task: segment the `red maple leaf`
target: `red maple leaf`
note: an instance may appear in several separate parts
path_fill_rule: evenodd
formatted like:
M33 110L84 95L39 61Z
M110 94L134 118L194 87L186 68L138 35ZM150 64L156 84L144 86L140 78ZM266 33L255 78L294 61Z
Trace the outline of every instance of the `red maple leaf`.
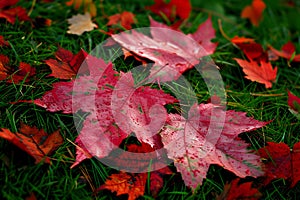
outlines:
M241 49L246 56L249 60L259 61L262 60L267 62L268 60L268 55L264 50L261 45L255 42L254 39L250 38L240 37L236 36L230 40L235 45L240 49Z
M13 0L9 1L5 0L0 0L0 18L4 18L9 22L12 24L14 24L17 17L19 21L26 21L30 20L29 16L27 14L25 9L19 6L11 8L10 7L15 5L18 1L19 0Z
M166 125L160 134L165 148L167 149L167 154L170 159L174 160L174 164L181 175L186 185L194 189L202 183L211 164L217 164L241 177L252 176L256 177L264 174L260 169L261 165L260 158L249 150L247 148L249 145L237 137L240 133L257 129L267 124L269 122L261 122L252 118L246 117L246 113L231 111L225 111L218 107L212 104L200 104L199 106L195 105L190 109L187 120L178 114L170 114Z
M280 57L282 57L290 61L290 60L296 62L300 62L300 54L297 54L296 56L296 49L293 43L292 42L288 42L282 46L281 51L278 50L269 45L270 51L274 53L276 55Z
M88 55L82 67L89 69L89 74L83 74L70 82L58 82L53 84L53 89L47 92L39 99L32 101L37 105L41 106L52 112L61 111L64 113L75 113L80 110L91 114L85 120L83 127L76 141L78 141L77 158L78 158L72 167L76 166L80 162L91 155L100 158L107 156L113 149L117 148L122 141L130 134L134 132L139 140L155 145L156 141L150 134L158 132L162 125L156 122L164 122L158 117L157 112L163 115L167 115L163 105L176 102L175 98L159 90L153 89L147 86L135 86L131 73L126 74L115 71L111 63L107 64L101 59ZM125 102L123 97L128 97ZM87 148L88 152L83 151Z
M29 81L30 77L32 77L34 74L35 76L35 68L31 67L29 64L22 62L19 63L19 65L18 69L15 69L15 67L9 65L9 59L7 56L0 54L0 80L3 80L8 79L7 82L12 83L10 82L18 83L24 80L25 82Z
M251 22L254 26L258 26L260 22L261 21L263 16L263 12L266 6L263 0L253 0L251 5L247 6L242 10L241 17L244 18L249 18Z
M262 158L265 159L265 184L269 184L272 180L280 178L287 179L291 180L291 187L294 187L300 179L300 172L299 167L300 161L300 142L295 144L292 151L290 150L289 146L284 143L280 143L268 142L266 146L258 150Z
M4 38L1 34L0 37L0 47L3 46L9 46L9 44Z
M63 143L63 139L59 132L60 131L56 131L51 134L47 134L44 130L40 130L35 127L31 127L22 123L18 133L13 133L8 129L4 129L3 127L0 133L0 137L1 137L11 142L30 155L35 158L36 162L37 163L38 163L44 160L46 163L50 163L50 158L46 156L49 155Z
M225 184L223 191L217 198L217 200L242 200L240 199L249 200L256 200L261 198L263 196L262 195L257 188L253 188L252 186L252 182L248 182L240 183L239 185L240 179L238 178L236 179L235 179L228 184Z
M52 73L48 76L51 76L62 79L70 79L74 77L77 73L82 63L87 55L87 54L84 50L80 50L76 55L73 55L73 53L67 50L60 47L59 47L56 53L55 52L55 56L58 60L52 59L45 60L45 63L49 66L52 71Z
M215 45L210 44L210 38L205 38L200 37L200 32L208 32L208 35L212 37L214 31L209 19L200 26L196 33L187 36L180 32L176 32L170 28L166 29L151 27L150 30L152 37L143 34L133 30L130 34L124 32L117 35L112 35L113 39L128 50L140 56L151 60L155 62L151 70L150 79L161 81L163 82L177 79L184 72L199 63L199 59L210 54L214 51ZM172 37L168 37L171 33ZM202 48L201 44L205 45Z
M167 3L163 0L155 0L155 1L154 5L146 7L146 8L151 10L154 13L158 15L165 16L169 19L169 20L174 21L176 16L183 20L188 18L190 14L192 8L189 0L185 1L179 0L172 0L168 3Z
M272 86L272 82L275 82L277 74L277 67L273 68L270 62L266 62L262 60L259 63L260 63L260 67L256 61L250 60L250 62L240 59L236 58L233 60L236 60L238 64L242 67L245 74L246 74L245 78L249 79L249 80L258 82L264 84L266 88L271 88Z

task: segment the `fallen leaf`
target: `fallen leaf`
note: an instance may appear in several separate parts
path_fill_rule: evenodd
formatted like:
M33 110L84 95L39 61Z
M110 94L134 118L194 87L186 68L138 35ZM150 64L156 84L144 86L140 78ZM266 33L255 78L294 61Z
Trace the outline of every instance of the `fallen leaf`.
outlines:
M12 82L17 84L18 83L21 81L25 81L26 83L34 74L35 76L35 68L31 67L32 66L28 64L20 61L18 69L15 69L15 67L9 65L9 59L7 56L0 54L0 80L4 80L7 79L7 82L12 83Z
M128 30L132 28L131 25L131 24L136 23L136 21L135 17L133 13L126 11L124 11L120 14L118 13L114 15L110 16L109 15L109 20L107 24L105 25L109 26L118 25L118 24L122 26L124 29Z
M285 179L289 179L291 182L291 187L294 187L300 179L300 172L299 168L300 162L300 144L298 141L294 146L292 151L287 144L283 143L268 142L266 146L259 149L260 156L265 160L265 178L264 183L265 185L269 184L272 180L281 178Z
M147 165L143 166L145 171L145 169L150 171L150 176L148 176L148 173L134 173L136 174L130 173L126 173L122 172L118 175L122 178L125 173L126 175L126 179L129 178L127 175L131 176L131 179L126 183L133 183L136 178L134 177L142 177L142 179L140 183L139 184L145 188L147 176L148 177L149 177L149 182L151 194L155 197L156 197L160 190L163 186L164 182L163 177L165 175L169 175L173 173L168 166L164 165L165 167L155 171L151 171L152 170L148 167L150 167L150 165L156 165L155 160L154 162L149 158L146 157L152 152L156 150L148 144L143 142L139 145L135 144L127 144L126 147L128 152L132 152L136 154L127 154L123 152L119 156L116 160L118 161L122 160L124 165L128 165L131 167L140 167L143 160L147 160ZM121 188L117 185L118 189L113 190L111 191L122 190L122 188ZM127 160L124 156L127 156L130 155L132 156ZM100 185L100 189L104 189L104 187ZM139 161L135 164L134 160L138 160ZM117 176L117 174L113 175L111 176ZM106 187L105 187L105 189L111 189ZM144 193L139 194L143 196ZM139 166L133 166L134 164Z
M8 129L3 128L0 132L0 137L1 137L9 141L36 159L36 163L38 163L44 160L46 163L50 163L50 158L47 156L50 154L55 150L63 143L63 139L59 132L59 130L56 131L51 134L47 134L44 130L40 130L35 127L31 127L22 123L18 133L13 133Z
M55 54L55 58L56 56L57 60L53 59L49 59L45 60L45 63L49 66L52 71L52 73L48 76L51 76L62 79L70 79L74 78L77 74L80 67L88 54L83 50L81 50L75 55L71 52L67 50L60 47L59 47L56 53Z
M84 15L78 14L68 19L68 23L70 24L69 29L67 32L67 33L72 34L81 35L85 32L87 31L87 32L91 31L95 28L98 26L91 21L91 16L87 11Z
M239 185L240 179L238 178L236 179L235 179L228 184L225 184L223 191L217 198L217 200L257 200L261 198L262 197L262 193L260 193L258 189L252 187L252 182L248 182L240 183Z
M264 4L263 0L252 0L252 4L248 6L247 6L242 10L241 15L242 18L248 18L254 26L258 26L260 22L261 21L263 16L263 12L266 7L265 2Z
M277 50L276 49L269 45L270 51L274 53L276 55L283 58L287 59L288 61L299 62L300 62L300 54L296 54L296 49L293 43L292 42L288 42L282 46L281 51Z
M174 21L177 15L180 19L184 19L183 20L188 18L192 9L191 5L189 0L185 1L179 0L172 0L168 3L165 2L167 1L161 0L155 0L154 3L155 1L154 5L146 7L146 8L150 10L154 13L161 16L166 16L169 20Z
M124 194L128 194L128 200L134 200L140 196L144 194L145 189L145 185L147 177L147 174L143 173L137 174L131 174L123 172L120 172L120 173L109 176L104 185L100 186L99 190L107 189L118 194L115 194L118 196Z
M176 31L176 32L170 28L166 29L156 28L151 25L150 30L152 37L150 37L134 30L130 33L124 32L116 35L112 35L112 38L122 46L139 56L149 59L155 62L153 67L151 69L150 78L162 82L178 79L184 72L199 63L199 59L210 54L214 51L214 45L210 45L210 38L205 38L206 40L198 41L203 38L199 37L200 32L205 30L209 36L212 36L211 24L209 19L202 25L200 25L196 33L187 36L180 32ZM168 37L171 33L172 37ZM200 39L197 41L193 40L195 39ZM202 48L201 44L205 44Z
M236 62L242 67L245 74L246 74L245 78L249 79L249 80L258 82L264 84L266 88L271 88L272 86L272 82L275 82L277 74L277 67L273 68L270 62L260 61L260 65L259 67L258 63L252 60L250 60L250 62L241 59L235 58Z
M169 175L173 174L169 167L165 167L161 169L160 170L154 171L150 173L150 191L153 197L156 198L159 192L160 191L164 184L164 175Z
M17 17L19 21L29 21L30 19L28 15L27 14L25 9L19 6L11 8L10 7L15 5L18 1L19 0L13 0L9 1L5 0L0 0L0 18L5 18L9 23L14 24Z
M93 0L71 0L67 2L66 3L67 6L72 6L72 4L75 10L79 10L82 6L83 8L85 13L88 12L89 12L92 17L95 17L97 14L97 9L95 3L94 4Z
M8 40L7 42L1 34L0 37L0 47L3 46L10 46L10 43L9 45Z
M240 37L236 36L230 40L235 45L240 49L241 49L246 56L249 60L257 61L258 62L262 60L266 62L268 61L268 55L264 50L261 45L255 42L254 39L250 38Z
M300 110L300 98L294 95L289 91L288 92L288 104L290 108L297 112L299 112Z
M170 114L165 126L161 132L162 142L167 150L167 154L170 159L174 160L174 164L178 172L180 172L186 185L194 189L201 185L211 164L217 164L241 177L252 176L257 177L262 175L260 157L246 148L250 146L237 137L240 133L257 129L264 126L269 122L261 122L249 117L246 117L246 113L240 112L236 112L231 110L225 111L219 107L212 104L195 105L190 109L187 120L178 114ZM220 120L222 116L226 116L225 121Z
M49 111L54 112L60 111L64 113L75 113L80 110L90 114L85 120L77 140L81 142L78 145L76 162L71 166L74 167L87 157L89 154L98 158L102 158L108 155L114 149L119 146L123 139L133 132L134 132L139 140L154 145L156 140L152 136L153 130L159 131L162 125L161 123L157 124L157 122L162 122L162 119L158 118L157 111L162 115L166 115L166 111L163 105L176 102L177 100L169 94L165 94L162 90L153 89L148 86L144 86L136 87L133 80L131 73L120 73L114 70L111 63L106 64L102 59L87 55L82 67L88 68L89 72L81 75L69 82L58 82L53 84L53 89L45 93L41 98L33 100L34 104L45 108ZM71 53L66 52L59 59L71 62ZM116 112L121 104L123 113ZM123 103L124 97L129 97ZM88 152L83 151L87 148Z

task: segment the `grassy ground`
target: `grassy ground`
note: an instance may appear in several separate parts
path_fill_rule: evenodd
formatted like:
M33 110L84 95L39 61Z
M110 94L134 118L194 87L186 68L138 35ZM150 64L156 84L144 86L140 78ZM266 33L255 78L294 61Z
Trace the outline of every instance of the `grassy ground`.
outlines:
M88 52L108 37L97 30L78 36L70 35L66 33L68 25L65 20L78 12L62 3L47 3L37 2L32 10L31 17L41 16L53 20L51 27L32 28L29 22L17 22L13 25L3 21L0 22L0 33L10 42L11 48L1 48L1 53L9 56L12 64L16 65L21 61L29 63L37 69L37 75L29 83L9 84L0 81L0 127L17 131L20 121L45 129L49 134L59 128L66 142L56 152L53 156L54 160L51 166L40 164L34 165L34 160L24 152L15 147L5 140L0 139L0 199L22 200L32 192L40 199L121 199L107 191L100 191L97 196L92 195L95 188L99 187L114 170L93 159L83 162L80 166L70 170L75 154L75 147L70 141L74 141L77 135L73 122L72 115L47 112L42 108L27 103L13 104L8 103L24 99L35 99L51 88L51 84L60 80L47 77L51 70L42 61L52 57L58 46L68 49L75 53L82 48ZM275 63L279 68L276 82L272 88L267 90L263 85L246 80L241 69L232 58L240 58L244 55L220 34L217 19L221 19L224 31L231 37L236 35L254 38L265 47L268 43L279 49L283 44L290 40L296 45L298 52L300 52L300 22L297 18L300 8L296 1L296 7L283 6L282 1L266 0L267 7L264 14L264 18L259 27L254 27L246 20L240 18L240 11L251 1L232 0L228 1L214 0L208 3L192 0L193 11L188 24L182 29L186 32L192 32L211 14L214 26L217 31L217 37L215 41L219 42L218 48L212 58L219 67L226 86L227 93L228 109L247 112L251 116L263 121L274 120L268 126L251 133L243 134L244 138L252 143L253 147L257 149L264 145L265 141L286 142L291 148L299 139L300 122L288 111L286 88L292 91L300 97L300 75L299 64L292 63L290 68L285 60L281 59ZM212 199L222 192L224 184L235 176L217 166L211 166L206 179L203 184L194 194L183 184L180 175L176 174L165 180L165 185L158 195L158 199ZM135 13L138 22L134 27L143 27L149 25L147 14L161 20L149 11L144 10L144 5L152 5L151 1L127 1L115 0L103 2L105 14L110 15L126 10ZM295 199L300 193L300 183L291 190L284 180L279 179L271 183L263 193L265 199ZM204 102L209 98L206 86L201 81L201 76L192 69L184 75L192 85L199 97L199 102ZM98 15L95 19L100 29L106 30L107 21L99 8ZM22 1L18 3L29 10L33 5L31 1ZM153 199L147 186L145 196L139 199ZM121 66L123 70L129 66Z

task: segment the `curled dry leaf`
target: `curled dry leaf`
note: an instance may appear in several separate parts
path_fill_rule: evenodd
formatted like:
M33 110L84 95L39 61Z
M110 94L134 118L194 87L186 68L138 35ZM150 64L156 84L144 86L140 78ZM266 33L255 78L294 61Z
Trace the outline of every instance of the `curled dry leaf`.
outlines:
M91 16L87 11L84 15L80 14L74 16L68 19L68 23L70 24L69 29L67 32L67 33L72 34L81 35L85 32L87 31L91 31L98 26L91 21Z
M46 156L50 154L55 150L63 143L63 139L58 130L50 134L48 134L43 130L39 130L39 129L35 127L31 127L22 123L18 133L13 133L8 129L4 129L3 127L0 133L0 137L1 137L9 141L36 159L36 163L38 163L44 160L46 163L50 163L50 158Z

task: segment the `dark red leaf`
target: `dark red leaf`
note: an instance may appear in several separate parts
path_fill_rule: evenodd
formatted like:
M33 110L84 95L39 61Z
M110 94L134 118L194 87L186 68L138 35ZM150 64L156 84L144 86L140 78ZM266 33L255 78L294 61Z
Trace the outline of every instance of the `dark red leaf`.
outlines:
M168 3L167 3L163 0L155 0L155 4L151 6L147 7L147 9L149 9L154 13L158 15L164 15L169 19L172 21L174 21L176 16L177 16L181 19L187 19L189 16L192 8L189 0L184 1L180 0L172 0Z
M19 21L29 21L30 19L25 9L19 6L16 7L12 8L11 8L0 10L0 18L4 18L9 22L13 24L14 24L16 19L17 17Z
M287 179L291 180L291 187L294 187L296 183L300 180L300 173L299 169L300 161L299 163L300 153L300 142L296 143L292 151L290 150L289 146L284 143L280 143L268 142L266 146L258 150L262 158L265 159L265 179L264 183L267 184L271 182L272 180L280 178Z
M257 188L253 188L252 186L252 182L239 183L240 179L238 178L236 179L235 179L230 183L229 184L225 184L223 191L217 198L217 200L256 200L261 198L263 196L262 195Z
M5 40L3 36L0 35L0 46L9 46L9 43Z

